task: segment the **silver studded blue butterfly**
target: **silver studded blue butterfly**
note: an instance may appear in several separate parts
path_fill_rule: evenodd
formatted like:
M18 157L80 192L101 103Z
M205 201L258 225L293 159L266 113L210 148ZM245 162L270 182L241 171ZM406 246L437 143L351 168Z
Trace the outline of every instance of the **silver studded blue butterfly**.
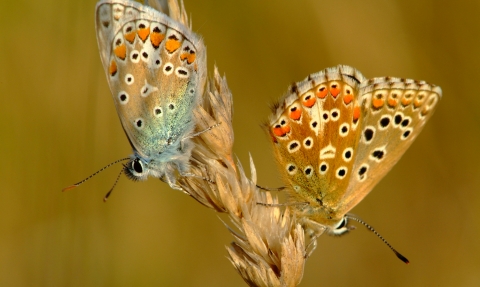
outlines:
M320 225L331 234L340 235L349 231L346 214L361 201L395 164L409 147L432 115L442 94L441 87L421 81L388 77L374 78L369 80L353 67L340 65L311 75L306 79L291 86L290 91L274 108L274 112L267 126L267 130L271 137L275 155L288 186L292 202L307 203L295 209L297 216L312 225Z
M182 190L176 183L177 173L181 176L188 175L189 169L189 160L193 145L190 139L194 131L193 109L199 104L205 82L206 60L205 47L201 38L195 34L186 26L187 18L183 10L176 20L152 8L133 1L121 0L103 0L96 5L96 33L102 62L112 94L116 109L125 132L133 149L133 153L124 169L125 175L134 180L145 180L149 175L160 178L173 188Z

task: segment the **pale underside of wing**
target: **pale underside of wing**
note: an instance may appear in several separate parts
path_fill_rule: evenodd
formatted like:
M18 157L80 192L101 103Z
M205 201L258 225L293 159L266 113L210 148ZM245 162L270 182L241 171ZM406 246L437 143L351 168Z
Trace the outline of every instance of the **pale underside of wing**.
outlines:
M134 21L138 19L161 23L163 25L183 34L184 38L188 39L197 49L199 54L204 47L202 39L197 35L191 31L191 25L188 24L188 19L184 7L179 7L175 1L170 1L168 4L170 10L175 10L170 12L170 17L163 13L158 11L151 7L133 1L125 0L104 0L97 3L96 10L96 25L97 37L101 57L104 67L108 67L111 53L113 39L122 29L126 22ZM154 4L158 1L153 1L152 4ZM155 5L155 7L164 5Z
M362 200L385 175L401 157L421 131L428 120L432 115L442 93L440 87L425 82L395 78L385 77L372 79L361 84L360 89L362 116L359 127L361 134L353 167L353 175L350 181L338 212L346 213Z
M197 104L204 87L205 51L202 40L181 24L174 21L164 14L134 2L105 1L97 6L97 36L102 60L115 104L124 129L136 152L144 158L154 157L171 149L176 149L181 139L191 133L194 127L191 117L191 109Z

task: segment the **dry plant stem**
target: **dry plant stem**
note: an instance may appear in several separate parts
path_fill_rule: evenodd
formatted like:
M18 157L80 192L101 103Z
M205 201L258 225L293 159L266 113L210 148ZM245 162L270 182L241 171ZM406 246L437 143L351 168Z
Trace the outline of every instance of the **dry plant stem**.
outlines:
M220 212L224 212L228 214L233 224L227 227L236 240L228 247L230 260L244 280L251 286L297 286L302 279L305 262L305 243L304 230L296 221L290 209L277 206L266 207L257 203L277 204L278 200L272 197L270 193L261 191L256 187L256 172L252 158L250 162L251 175L249 180L240 164L235 165L232 155L233 136L232 121L232 96L227 86L225 78L220 77L215 67L214 78L208 81L202 105L195 113L197 124L197 130L202 130L217 123L221 124L207 132L200 134L195 140L195 147L192 153L192 165L191 172L199 177L184 177L179 180L180 185L185 189L188 194L204 205ZM200 177L208 178L213 181L204 180Z
M213 78L207 81L201 105L193 112L198 133L218 123L218 126L193 138L195 144L191 158L191 176L180 177L177 182L189 195L202 204L218 212L228 213L232 223L227 227L236 240L227 248L230 260L244 280L251 286L297 286L302 279L306 256L304 231L288 207L270 206L262 206L257 203L278 204L277 198L273 198L269 192L262 192L256 186L256 172L252 158L250 162L251 178L247 177L241 165L235 163L232 155L233 137L232 117L233 107L232 96L225 79L220 76L215 66ZM168 12L171 17L191 28L183 3L178 4L176 0L157 2L151 0L153 6Z

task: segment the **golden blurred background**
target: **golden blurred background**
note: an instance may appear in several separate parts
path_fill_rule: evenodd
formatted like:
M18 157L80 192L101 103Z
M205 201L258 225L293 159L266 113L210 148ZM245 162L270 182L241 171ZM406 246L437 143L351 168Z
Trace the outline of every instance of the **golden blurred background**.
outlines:
M367 77L394 76L424 80L442 86L444 96L435 114L405 156L353 212L375 227L392 245L411 260L408 266L399 261L383 243L363 227L342 238L320 237L318 248L307 263L302 286L480 286L480 117L479 92L472 90L479 81L480 67L480 1L415 1L349 0L329 1L307 0L285 1L201 1L185 0L187 10L193 18L193 29L206 39L210 75L214 64L225 74L234 97L235 154L246 167L250 152L255 161L260 185L281 186L268 141L259 125L269 114L268 104L283 94L290 82L302 80L309 74L337 64L347 64L357 68ZM233 240L216 214L158 180L135 183L122 178L107 203L101 201L113 183L120 167L111 168L74 190L62 194L61 189L89 175L108 163L131 154L131 149L118 120L98 53L94 27L94 1L19 1L0 2L0 90L2 102L0 108L1 146L3 162L0 166L0 286L246 286L228 261L225 247Z

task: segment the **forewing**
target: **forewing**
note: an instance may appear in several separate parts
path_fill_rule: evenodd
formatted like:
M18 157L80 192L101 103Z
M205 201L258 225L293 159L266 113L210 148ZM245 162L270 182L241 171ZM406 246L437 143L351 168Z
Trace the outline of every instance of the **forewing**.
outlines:
M358 132L360 109L358 97L359 89L359 83L365 79L359 72L352 68L345 66L338 66L311 75L304 81L292 86L291 91L280 103L270 121L269 130L272 140L276 157L283 175L292 186L292 194L298 202L309 202L311 206L320 206L330 209L335 208L343 197L349 182L356 152L355 148L359 139Z
M97 6L96 20L97 36L101 57L118 114L128 138L136 151L143 157L150 157L160 154L171 144L180 140L193 130L193 126L191 109L197 104L204 87L205 77L202 73L205 71L205 48L201 39L193 33L186 26L151 8L135 2L123 1L102 1Z

